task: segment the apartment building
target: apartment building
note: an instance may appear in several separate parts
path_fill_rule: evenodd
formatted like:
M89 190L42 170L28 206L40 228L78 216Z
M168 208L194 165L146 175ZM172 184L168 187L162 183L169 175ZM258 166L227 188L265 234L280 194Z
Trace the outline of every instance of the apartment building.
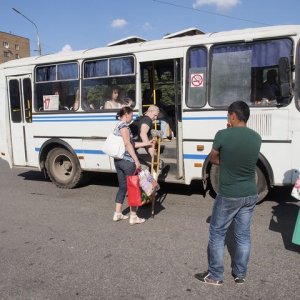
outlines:
M0 30L0 63L2 63L10 60L17 59L30 56L30 43L28 38L23 37L8 33L2 32Z

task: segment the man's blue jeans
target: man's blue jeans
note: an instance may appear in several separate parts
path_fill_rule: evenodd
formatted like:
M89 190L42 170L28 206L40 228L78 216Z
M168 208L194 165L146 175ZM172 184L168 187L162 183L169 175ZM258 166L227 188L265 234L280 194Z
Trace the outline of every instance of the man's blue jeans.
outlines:
M255 206L258 199L258 195L238 198L228 198L217 195L214 204L211 219L209 233L208 258L209 266L208 270L214 280L223 280L224 264L223 262L225 238L228 228L233 221L234 223L235 251L233 261L233 265L232 272L240 278L245 278L250 254L251 242L251 234L250 229Z

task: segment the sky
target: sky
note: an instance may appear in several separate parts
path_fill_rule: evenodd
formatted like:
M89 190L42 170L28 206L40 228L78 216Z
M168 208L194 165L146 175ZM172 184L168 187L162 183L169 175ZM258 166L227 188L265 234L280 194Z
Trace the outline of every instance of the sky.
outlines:
M160 39L165 35L193 27L197 28L206 33L245 28L254 28L269 25L279 25L300 24L300 0L287 0L283 1L267 0L83 0L0 0L0 31L30 38L31 55L37 55L37 32L33 24L21 15L11 9L16 9L36 24L43 54L55 53L62 51L80 50L105 46L109 43L131 36L138 36L148 40Z

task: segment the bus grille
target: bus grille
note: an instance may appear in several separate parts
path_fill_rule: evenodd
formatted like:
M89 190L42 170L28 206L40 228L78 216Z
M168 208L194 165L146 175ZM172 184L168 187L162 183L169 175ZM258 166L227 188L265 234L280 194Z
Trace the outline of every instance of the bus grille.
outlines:
M272 120L271 114L269 113L262 113L260 114L252 114L249 119L248 124L247 122L248 127L254 130L260 134L262 136L271 136Z

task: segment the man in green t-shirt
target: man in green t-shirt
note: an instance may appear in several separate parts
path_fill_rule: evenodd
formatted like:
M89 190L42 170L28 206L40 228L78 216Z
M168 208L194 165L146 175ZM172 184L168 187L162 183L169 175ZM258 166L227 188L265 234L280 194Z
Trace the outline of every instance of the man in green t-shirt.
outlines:
M195 274L195 277L202 282L214 285L219 285L223 283L223 276L224 266L223 261L225 237L228 228L233 221L234 225L235 246L236 246L232 267L232 274L236 283L243 284L245 280L250 253L251 240L250 231L250 227L255 206L258 199L255 175L255 169L259 154L261 143L261 139L260 135L246 126L250 113L248 105L242 101L235 101L228 108L228 128L217 132L210 155L210 162L220 166L219 185L219 190L214 203L211 219L209 233L208 258L208 271Z

